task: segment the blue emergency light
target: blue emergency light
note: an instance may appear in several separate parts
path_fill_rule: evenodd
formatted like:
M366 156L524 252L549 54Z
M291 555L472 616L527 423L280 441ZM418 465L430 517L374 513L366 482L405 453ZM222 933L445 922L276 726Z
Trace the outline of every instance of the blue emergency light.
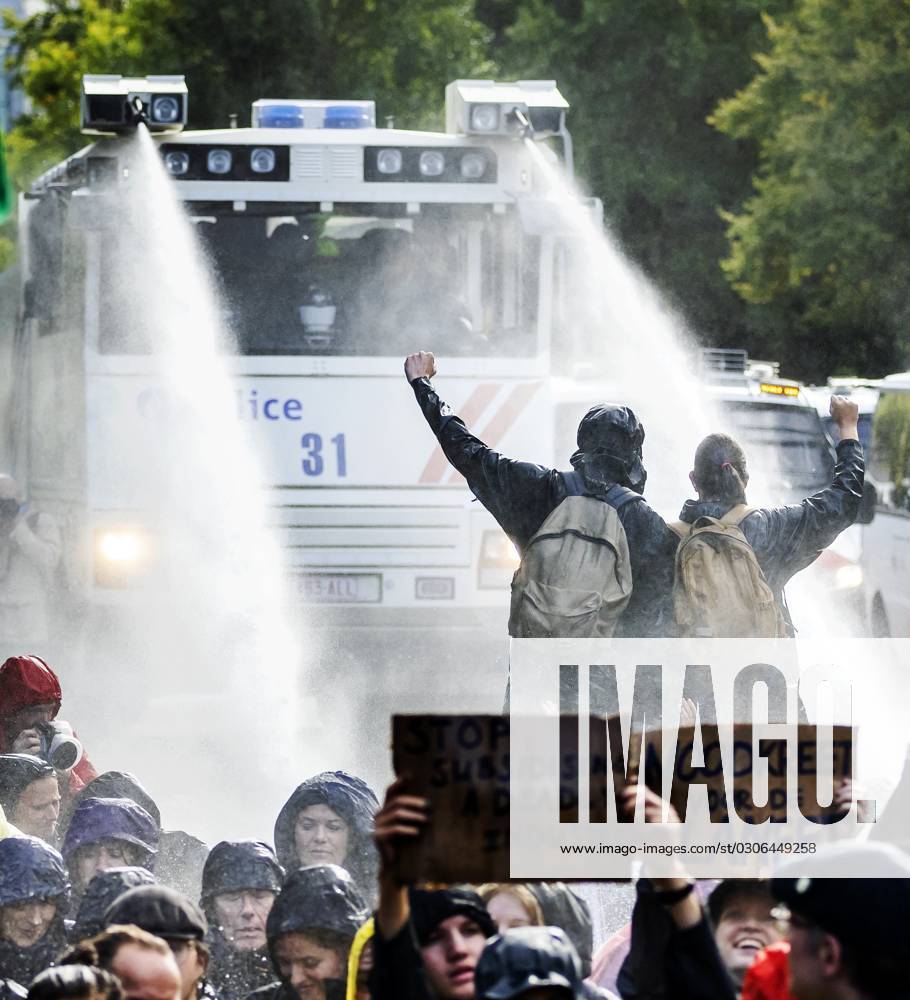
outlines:
M349 106L340 105L326 107L323 122L323 128L369 128L373 126L373 122L366 108L357 106Z
M252 106L252 128L358 129L375 127L375 101L348 100L343 102L335 101L276 99L258 99Z
M281 104L264 104L260 106L257 125L263 128L306 128L304 109L297 105L283 103Z

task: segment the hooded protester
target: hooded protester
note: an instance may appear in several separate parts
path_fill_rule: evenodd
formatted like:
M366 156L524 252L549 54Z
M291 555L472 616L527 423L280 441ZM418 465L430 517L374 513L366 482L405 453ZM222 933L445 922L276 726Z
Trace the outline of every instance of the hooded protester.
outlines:
M583 978L590 976L593 946L593 924L588 903L574 892L567 884L560 882L537 882L528 884L528 888L539 904L542 912L542 923L547 926L561 928L569 938L577 953L581 964Z
M129 890L118 897L106 911L105 926L134 926L165 941L172 951L180 973L181 989L181 1000L202 1000L206 998L218 998L218 994L205 980L210 956L205 942L208 926L204 916L196 904L169 887L158 885L144 885Z
M475 979L476 1000L516 1000L521 997L534 995L535 1000L583 1000L581 963L575 949L566 934L557 927L522 927L511 929L490 939L487 943L477 964Z
M81 791L73 806L87 798L114 798L127 799L134 802L149 813L158 829L158 850L155 862L156 879L160 884L168 885L192 899L200 895L202 871L209 850L202 841L183 831L162 830L160 811L156 801L136 776L128 772L118 771L107 771L98 776Z
M70 886L61 855L42 840L32 837L15 837L0 841L0 977L7 977L21 984L28 984L41 971L55 962L66 946L64 919L68 907Z
M129 890L139 886L156 884L155 876L144 868L138 867L123 867L109 869L99 872L91 879L80 900L74 923L69 934L70 941L74 943L101 933L106 925L105 918L107 910L119 897Z
M0 754L0 805L13 823L23 834L39 837L52 845L55 841L61 800L57 773L51 765L41 758L26 754Z
M369 912L349 873L336 865L327 864L299 868L289 875L268 916L266 929L270 956L280 981L249 994L256 1000L322 1000L344 996L349 953L357 931L369 919Z
M130 800L109 798L91 798L81 801L72 816L63 844L62 851L73 882L75 894L80 897L95 874L113 868L128 866L140 866L152 871L158 844L158 828L148 812Z
M698 500L687 500L680 514L681 524L675 529L685 537L703 518L724 519L723 524L739 533L754 553L768 593L767 603L772 618L777 617L776 633L781 637L795 634L784 595L784 587L796 573L810 565L835 538L855 521L862 501L864 484L864 456L858 437L858 406L846 397L831 396L830 410L840 435L833 478L829 486L796 504L771 508L751 508L746 505L746 493L749 477L745 452L734 439L724 434L710 434L698 446L690 479L698 494ZM706 626L698 609L688 608L687 615L693 619L685 633L710 637L747 637L741 630L732 632ZM768 630L749 634L769 637ZM686 543L680 543L681 559Z
M578 426L577 450L571 457L572 473L505 458L473 435L436 392L429 380L436 374L435 358L423 351L407 357L404 370L419 405L447 460L466 480L473 494L497 521L525 561L530 542L546 520L569 497L589 497L602 500L616 511L627 545L627 554L621 544L611 546L618 553L616 565L629 568L631 595L624 584L621 612L612 635L630 637L673 635L672 588L677 537L641 497L647 479L643 463L644 428L630 408L606 403L590 409ZM522 568L513 580L513 595L508 634L533 637L522 625L522 608L528 603L517 588ZM596 594L588 594L584 603L593 607ZM546 635L563 635L557 626Z
M209 942L213 953L209 978L224 1000L239 1000L255 990L274 982L274 974L268 949L266 933L267 918L284 879L284 872L268 844L252 841L229 842L223 840L211 850L203 870L201 903L209 924Z
M0 753L24 753L40 755L41 739L37 726L55 720L61 707L62 696L61 687L56 674L44 660L34 655L10 656L0 667ZM81 759L69 773L69 779L60 790L70 796L74 795L88 782L96 777L96 771L84 752Z
M294 791L279 813L274 830L275 847L278 860L287 871L306 865L338 865L347 869L363 897L368 900L374 898L378 860L372 838L373 817L380 806L375 794L362 779L342 771L324 772L306 780Z

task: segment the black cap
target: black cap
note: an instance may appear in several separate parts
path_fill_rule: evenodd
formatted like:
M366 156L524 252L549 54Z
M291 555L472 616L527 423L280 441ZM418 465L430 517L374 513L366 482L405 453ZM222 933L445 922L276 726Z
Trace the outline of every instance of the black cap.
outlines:
M105 925L120 924L132 924L162 939L193 940L203 941L208 931L207 921L197 905L175 890L161 885L148 885L131 889L115 900L105 913Z
M208 856L203 869L201 898L204 905L211 897L223 893L260 889L280 892L284 877L284 871L270 846L262 842L250 841L227 842L223 841L215 845Z
M471 890L456 888L433 890L415 889L411 888L409 893L412 921L419 944L424 946L437 926L445 920L453 916L464 916L472 920L479 926L487 938L497 933L497 927L480 896Z
M772 894L794 913L810 921L845 944L854 947L867 955L900 955L907 946L907 915L910 910L910 857L890 845L868 843L836 845L819 852L814 859L796 862L783 868L771 882ZM869 872L869 877L841 877L845 871ZM791 870L795 877L786 877Z

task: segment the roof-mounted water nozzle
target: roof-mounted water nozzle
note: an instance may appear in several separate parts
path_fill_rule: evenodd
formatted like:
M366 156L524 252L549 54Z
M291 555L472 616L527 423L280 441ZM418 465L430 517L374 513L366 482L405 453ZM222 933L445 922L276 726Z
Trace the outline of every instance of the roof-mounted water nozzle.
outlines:
M509 120L514 122L517 126L517 132L520 137L524 139L534 139L534 129L526 114L520 108L516 107L508 115Z
M82 114L82 132L88 134L115 134L133 131L142 123L151 131L173 133L181 131L186 123L188 93L183 75L153 76L135 78L112 75L86 74L83 78L81 106Z

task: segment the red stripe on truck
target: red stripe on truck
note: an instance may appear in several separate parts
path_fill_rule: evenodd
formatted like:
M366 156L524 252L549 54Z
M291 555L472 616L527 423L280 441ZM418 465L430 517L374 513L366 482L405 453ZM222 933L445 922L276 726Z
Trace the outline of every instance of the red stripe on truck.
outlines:
M502 405L494 415L490 421L477 435L490 448L495 448L521 415L540 388L542 383L538 382L518 384L509 394ZM452 468L447 480L452 481L461 476Z

